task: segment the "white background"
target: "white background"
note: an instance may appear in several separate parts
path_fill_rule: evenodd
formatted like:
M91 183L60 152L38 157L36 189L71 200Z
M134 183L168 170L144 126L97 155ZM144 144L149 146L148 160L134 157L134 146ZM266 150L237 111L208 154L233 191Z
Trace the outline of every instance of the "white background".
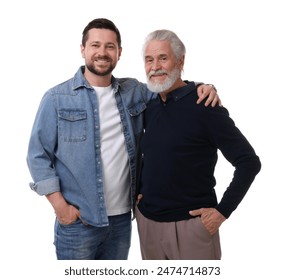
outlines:
M28 184L31 180L25 161L30 131L40 99L47 89L72 77L83 62L80 53L81 34L88 22L101 16L113 20L121 32L123 49L122 56L113 74L118 77L135 77L145 82L141 48L144 37L153 30L161 28L174 30L185 44L187 49L184 79L215 84L224 106L229 110L232 118L254 147L262 162L262 169L241 205L222 226L221 233L223 260L214 264L222 266L224 274L218 279L236 279L262 276L280 279L284 263L284 155L284 97L285 91L284 74L285 56L284 30L285 22L282 1L273 0L269 1L184 0L120 1L73 0L25 1L1 1L0 8L1 50L0 54L1 84L0 122L1 136L1 186L0 209L2 216L0 245L1 267L0 274L2 279L28 279L49 278L64 279L63 270L69 263L55 261L53 238L54 213L46 199L37 195L29 189ZM232 178L233 168L221 156L216 170L217 192L220 197ZM151 263L141 261L135 221L134 221L132 246L127 264L135 268ZM204 262L188 262L188 266L209 264ZM87 262L93 266L97 264Z

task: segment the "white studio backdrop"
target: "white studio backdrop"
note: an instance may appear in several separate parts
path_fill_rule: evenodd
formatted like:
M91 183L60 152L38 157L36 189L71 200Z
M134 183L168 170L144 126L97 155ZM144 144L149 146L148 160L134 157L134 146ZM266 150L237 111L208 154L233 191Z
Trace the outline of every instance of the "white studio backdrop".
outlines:
M285 250L282 232L284 225L284 140L284 74L285 56L284 30L285 22L282 0L261 1L191 0L121 1L69 0L31 1L12 0L0 3L1 50L0 54L1 84L1 174L2 188L1 203L2 223L0 234L1 275L5 269L11 279L18 275L25 278L44 266L56 265L53 238L54 213L47 200L31 191L28 184L31 180L25 161L28 142L33 121L41 98L47 89L72 77L83 62L80 52L81 34L88 22L95 18L105 17L113 21L121 31L123 51L122 56L114 72L115 77L134 77L145 82L144 68L141 51L144 36L156 29L170 29L177 33L187 47L186 62L183 79L212 83L217 87L220 98L239 128L254 147L262 162L262 169L242 203L221 228L221 239L223 259L220 263L234 280L244 276L254 276L281 275L282 260L280 256ZM233 167L220 156L216 171L217 191L219 198L232 179ZM139 244L135 220L129 262L140 263ZM44 280L44 269L39 272Z

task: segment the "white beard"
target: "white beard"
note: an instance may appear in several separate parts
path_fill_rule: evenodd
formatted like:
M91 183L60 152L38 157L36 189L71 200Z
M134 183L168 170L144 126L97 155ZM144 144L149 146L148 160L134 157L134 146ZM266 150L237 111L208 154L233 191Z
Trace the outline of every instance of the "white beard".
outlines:
M158 93L166 91L171 88L176 81L180 76L180 70L177 68L174 69L174 70L169 73L164 82L158 82L160 81L155 82L151 81L150 80L149 76L155 74L155 73L159 74L159 73L163 74L164 73L168 73L165 71L159 71L161 70L156 71L152 71L147 77L147 86L150 91Z

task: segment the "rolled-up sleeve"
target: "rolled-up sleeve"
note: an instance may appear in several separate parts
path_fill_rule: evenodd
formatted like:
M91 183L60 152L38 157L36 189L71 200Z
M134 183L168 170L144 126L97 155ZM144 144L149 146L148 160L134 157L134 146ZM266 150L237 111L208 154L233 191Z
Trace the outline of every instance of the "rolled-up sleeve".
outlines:
M60 189L59 178L57 177L53 178L47 179L46 180L40 181L36 183L31 182L30 185L29 183L31 189L40 195L47 195L55 192L60 191Z

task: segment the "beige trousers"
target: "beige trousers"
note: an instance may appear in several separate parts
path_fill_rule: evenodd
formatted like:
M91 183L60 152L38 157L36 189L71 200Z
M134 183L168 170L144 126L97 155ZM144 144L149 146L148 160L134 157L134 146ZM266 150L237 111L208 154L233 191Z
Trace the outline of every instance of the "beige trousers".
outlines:
M219 232L216 232L212 237L202 223L200 217L190 219L176 222L158 222L145 218L136 207L136 214L142 259L147 260L221 260L221 254Z

